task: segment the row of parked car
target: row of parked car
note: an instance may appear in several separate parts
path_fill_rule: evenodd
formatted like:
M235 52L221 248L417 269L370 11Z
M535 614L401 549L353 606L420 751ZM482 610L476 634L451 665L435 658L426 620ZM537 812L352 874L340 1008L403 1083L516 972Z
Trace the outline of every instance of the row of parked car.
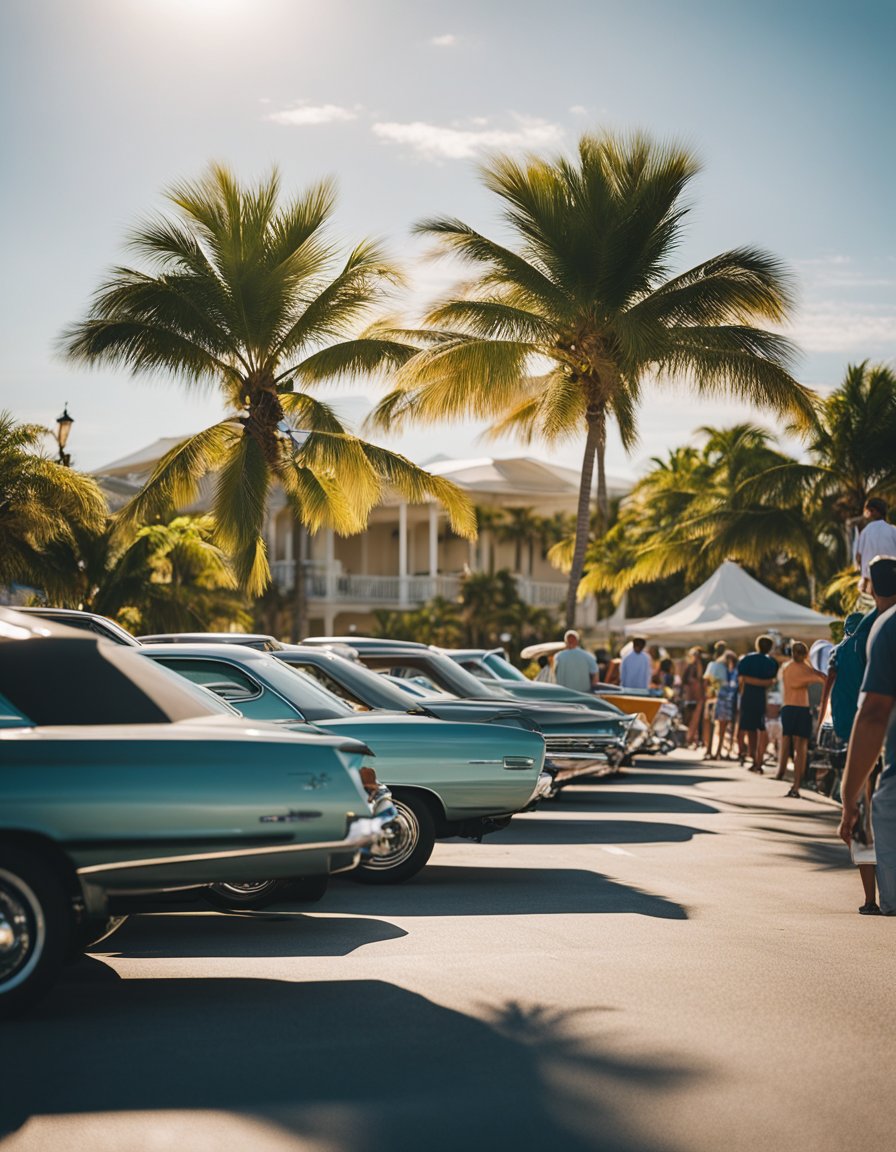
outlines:
M133 637L105 618L61 609L0 610L0 1016L21 1010L54 981L62 965L117 927L125 913L149 893L192 891L217 908L260 908L274 900L310 901L323 897L329 876L340 871L367 885L404 882L423 869L438 838L461 836L481 839L584 775L608 772L653 745L644 713L625 712L609 700L545 684L470 673L471 652L453 654L424 645L355 637L318 638L287 646L268 636L222 634Z

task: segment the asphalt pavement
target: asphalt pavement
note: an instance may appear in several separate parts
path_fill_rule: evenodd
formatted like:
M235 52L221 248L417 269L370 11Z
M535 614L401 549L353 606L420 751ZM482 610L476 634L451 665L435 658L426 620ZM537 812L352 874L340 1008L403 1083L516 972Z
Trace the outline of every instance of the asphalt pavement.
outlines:
M835 833L838 809L824 798L784 799L787 786L732 765L693 763L682 754L646 761L616 779L576 787L482 843L444 842L420 877L401 887L372 889L340 878L321 903L235 916L196 910L136 916L89 957L68 969L64 980L30 1017L0 1027L0 1146L6 1152L73 1150L144 1152L388 1152L490 1149L638 1152L736 1152L759 1149L817 1152L893 1148L896 1113L889 1102L894 1050L896 919L860 917L861 883Z

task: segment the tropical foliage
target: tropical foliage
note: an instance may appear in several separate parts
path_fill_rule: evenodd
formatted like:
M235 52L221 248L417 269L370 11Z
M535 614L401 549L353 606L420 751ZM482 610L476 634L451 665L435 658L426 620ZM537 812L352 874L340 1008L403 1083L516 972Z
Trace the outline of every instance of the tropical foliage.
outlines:
M222 630L247 627L251 620L231 566L223 551L213 542L214 524L210 518L184 516L126 533L111 519L98 531L81 530L47 548L47 566L57 573L57 587L50 591L44 586L44 597L59 605L92 611L113 618L135 632Z
M253 188L243 187L225 167L213 166L202 179L173 187L168 197L173 213L145 223L130 238L140 266L115 268L95 296L88 317L65 333L62 346L72 361L125 367L135 374L170 375L188 388L217 388L225 404L226 418L176 446L160 462L142 492L123 512L126 524L151 522L159 512L191 505L203 476L213 473L214 540L232 556L239 585L251 596L262 592L271 579L262 532L268 493L277 480L296 515L312 532L327 524L344 535L361 530L387 484L415 502L432 495L446 506L455 531L471 536L476 528L467 498L446 480L433 477L404 458L351 435L331 407L308 393L311 386L398 369L417 349L372 317L400 276L378 244L364 240L342 259L329 232L335 201L334 186L322 181L294 200L283 201L276 172Z
M498 243L460 220L448 217L425 220L416 229L471 268L472 280L429 311L422 351L398 365L396 387L379 405L375 419L381 427L412 419L431 422L464 416L493 419L492 432L555 443L585 438L574 549L570 565L567 621L572 624L589 532L589 503L596 464L598 508L606 526L608 506L604 464L608 427L614 422L626 449L636 443L638 407L644 385L652 379L690 385L700 396L727 394L808 426L813 420L813 398L789 373L793 350L787 340L759 324L781 325L790 313L791 293L787 273L774 257L752 248L734 249L673 275L670 261L680 241L687 208L683 198L699 167L687 149L657 144L641 134L626 139L603 133L581 138L576 159L495 158L481 170L486 187L498 196L513 246Z
M437 597L412 612L374 612L376 623L373 635L437 644L446 647L475 647L503 645L516 655L522 647L539 639L553 638L558 627L555 614L546 610L533 608L520 598L514 577L508 570L502 569L493 574L482 572L469 573L463 578L459 596L454 602ZM510 635L510 641L504 641L501 637Z
M48 430L36 425L16 423L7 412L0 414L0 586L19 583L36 587L55 587L58 573L46 562L46 551L53 545L70 542L76 532L100 529L106 514L106 504L102 493L93 479L47 458L40 446Z

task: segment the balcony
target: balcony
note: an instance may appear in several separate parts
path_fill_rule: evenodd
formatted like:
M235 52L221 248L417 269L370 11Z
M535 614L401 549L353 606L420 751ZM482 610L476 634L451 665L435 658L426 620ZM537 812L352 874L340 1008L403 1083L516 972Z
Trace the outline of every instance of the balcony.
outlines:
M345 574L339 571L305 564L305 590L308 600L336 604L351 604L361 607L412 608L436 597L452 600L459 595L461 579L458 575L411 576L360 574ZM562 582L538 582L519 577L516 582L521 598L534 607L552 608L564 603L567 585ZM281 591L291 591L294 581L294 563L290 561L276 561L271 564L273 579Z

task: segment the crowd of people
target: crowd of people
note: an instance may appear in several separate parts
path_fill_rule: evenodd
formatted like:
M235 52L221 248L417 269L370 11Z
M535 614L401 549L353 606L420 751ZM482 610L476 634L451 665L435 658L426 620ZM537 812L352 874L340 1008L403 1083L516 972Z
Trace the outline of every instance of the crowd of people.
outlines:
M869 547L880 544L877 510L872 508L871 533L859 537L863 608L845 619L842 640L831 650L826 673L812 665L805 642L781 643L768 634L757 636L753 650L740 654L720 640L708 652L697 645L678 661L643 637L635 637L615 659L603 649L592 654L580 646L578 634L569 630L552 664L544 661L543 677L585 692L602 683L633 691L658 689L680 706L687 746L712 759L735 759L759 775L772 766L777 780L784 780L791 761L794 773L785 797L799 799L805 779L810 744L827 716L836 738L848 747L840 787L842 810L839 832L860 871L865 899L859 910L864 915L896 915L896 553L868 556Z

